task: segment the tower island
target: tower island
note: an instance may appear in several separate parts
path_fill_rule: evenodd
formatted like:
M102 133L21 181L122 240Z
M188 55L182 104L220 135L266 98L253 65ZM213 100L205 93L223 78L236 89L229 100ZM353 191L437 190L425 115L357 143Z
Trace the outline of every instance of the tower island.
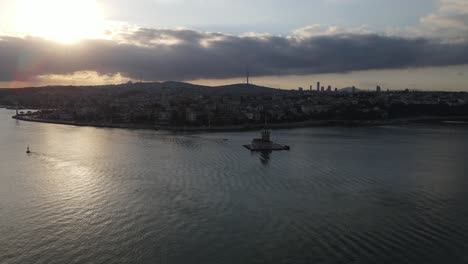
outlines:
M252 140L251 144L247 145L244 145L244 147L252 151L269 151L290 150L290 146L286 145L278 144L274 142L271 141L271 132L266 126L261 132L261 138L256 138Z

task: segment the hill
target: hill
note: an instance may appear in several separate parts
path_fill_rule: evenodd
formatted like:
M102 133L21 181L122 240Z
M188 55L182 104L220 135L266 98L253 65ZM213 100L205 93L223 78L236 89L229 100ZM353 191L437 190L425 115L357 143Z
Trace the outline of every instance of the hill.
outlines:
M352 93L353 88L351 87L344 87L346 88L342 88L338 90L339 92L344 93ZM355 89L355 92L367 92L363 90L358 88L357 86Z

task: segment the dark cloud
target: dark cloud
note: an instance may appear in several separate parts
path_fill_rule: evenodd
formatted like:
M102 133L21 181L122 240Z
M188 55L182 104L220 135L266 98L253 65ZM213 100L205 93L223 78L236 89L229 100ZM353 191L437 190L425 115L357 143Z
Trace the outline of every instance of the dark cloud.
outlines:
M215 33L207 33L188 30L171 30L141 29L135 32L122 34L120 40L89 40L76 44L61 44L37 38L0 37L0 81L25 80L41 75L54 74L67 74L79 71L95 71L102 75L120 73L124 76L144 80L186 80L202 78L226 78L243 76L247 67L254 76L348 72L357 70L390 69L416 67L468 64L468 43L460 42L449 44L422 38L412 39L371 34L343 34L308 37L284 37L264 35L240 37Z

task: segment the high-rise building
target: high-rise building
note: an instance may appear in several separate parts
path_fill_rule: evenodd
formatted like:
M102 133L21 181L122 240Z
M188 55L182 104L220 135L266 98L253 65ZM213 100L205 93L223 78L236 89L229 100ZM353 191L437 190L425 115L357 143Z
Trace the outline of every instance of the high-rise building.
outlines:
M317 92L320 92L320 82L317 82L317 88L316 86Z
M379 86L376 87L376 92L379 93L381 92L381 87Z
M356 91L356 87L354 86L352 86L352 93L354 94Z
M338 92L338 88L335 87L334 91L337 92Z
M321 86L321 92L324 92L325 90L324 86Z
M331 86L330 84L327 88L327 92L331 92L332 87Z

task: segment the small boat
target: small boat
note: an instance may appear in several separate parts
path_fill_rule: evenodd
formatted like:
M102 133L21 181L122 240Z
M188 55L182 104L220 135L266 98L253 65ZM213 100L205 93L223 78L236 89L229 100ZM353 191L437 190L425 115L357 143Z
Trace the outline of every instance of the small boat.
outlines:
M30 148L28 145L26 153L29 154L31 153Z

